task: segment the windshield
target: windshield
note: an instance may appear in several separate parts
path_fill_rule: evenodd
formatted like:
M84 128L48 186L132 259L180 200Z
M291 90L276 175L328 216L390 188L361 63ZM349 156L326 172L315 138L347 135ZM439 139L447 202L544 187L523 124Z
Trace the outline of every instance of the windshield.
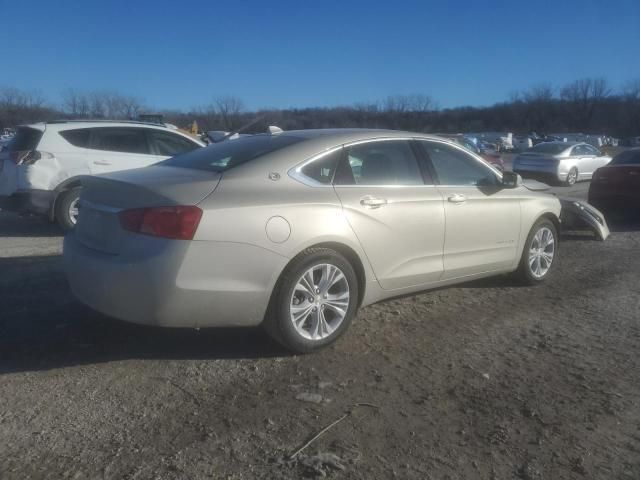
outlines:
M612 165L640 165L640 150L633 150L629 151L626 151L620 154L616 155L610 163Z
M301 141L303 138L281 135L255 135L232 140L228 140L176 156L158 163L157 165L220 172L255 159Z
M568 149L570 145L563 143L541 143L528 150L530 152L542 153L553 154L558 154Z

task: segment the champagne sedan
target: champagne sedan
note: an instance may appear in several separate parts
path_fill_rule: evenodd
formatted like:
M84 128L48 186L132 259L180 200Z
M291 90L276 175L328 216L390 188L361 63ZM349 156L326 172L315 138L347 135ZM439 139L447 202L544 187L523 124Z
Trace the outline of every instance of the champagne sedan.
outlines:
M71 288L80 301L105 314L130 322L170 327L251 326L262 324L274 338L293 351L310 352L333 342L344 332L360 307L388 298L513 271L530 285L546 280L557 261L560 200L525 184L517 174L497 171L476 155L448 140L423 134L377 130L308 130L249 136L186 153L146 168L84 178L78 226L64 240L64 262Z

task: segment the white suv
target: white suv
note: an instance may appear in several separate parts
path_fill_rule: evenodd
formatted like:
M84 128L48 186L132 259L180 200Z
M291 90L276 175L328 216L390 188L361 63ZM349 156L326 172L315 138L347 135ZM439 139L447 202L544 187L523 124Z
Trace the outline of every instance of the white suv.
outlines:
M144 167L178 154L205 146L200 141L160 124L137 122L91 121L56 121L18 127L15 137L0 153L0 206L6 209L44 214L66 229L72 228L76 222L78 211L78 200L81 188L80 180L82 176Z

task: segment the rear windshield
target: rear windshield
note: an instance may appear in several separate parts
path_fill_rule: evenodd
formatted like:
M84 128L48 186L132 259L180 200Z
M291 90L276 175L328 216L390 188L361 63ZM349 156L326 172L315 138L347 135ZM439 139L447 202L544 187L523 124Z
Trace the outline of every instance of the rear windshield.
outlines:
M610 163L612 165L640 165L640 150L633 150L631 151L627 151L616 155Z
M528 150L528 151L532 152L552 154L558 154L568 149L570 145L563 143L541 143Z
M302 138L280 135L256 135L226 141L179 155L158 163L160 165L218 172L223 171L235 166L245 163L303 140Z
M28 151L35 150L43 134L40 130L27 127L19 127L13 139L8 143L7 147L8 151L14 152L17 151Z

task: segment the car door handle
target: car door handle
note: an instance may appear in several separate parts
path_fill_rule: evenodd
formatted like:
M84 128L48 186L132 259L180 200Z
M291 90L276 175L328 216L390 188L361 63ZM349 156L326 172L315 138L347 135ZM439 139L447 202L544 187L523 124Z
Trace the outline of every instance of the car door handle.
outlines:
M383 198L380 198L372 196L365 196L360 199L360 204L365 207L372 208L378 208L387 204L387 200Z
M111 162L103 161L99 161L97 160L93 162L96 165L111 165Z
M465 195L459 194L454 194L447 197L447 200L452 203L462 203L466 202L467 198Z

